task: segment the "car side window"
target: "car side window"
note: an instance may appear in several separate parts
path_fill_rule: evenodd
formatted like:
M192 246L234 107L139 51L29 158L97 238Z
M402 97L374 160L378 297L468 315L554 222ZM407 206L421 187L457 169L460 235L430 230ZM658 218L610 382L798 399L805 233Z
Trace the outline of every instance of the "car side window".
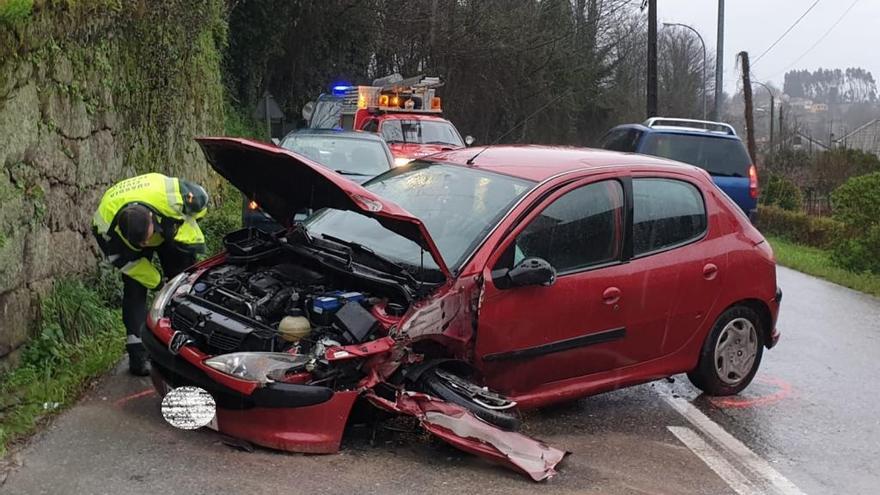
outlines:
M624 152L635 152L637 148L637 144L642 132L636 129L621 129L607 133L602 141L601 147L608 150Z
M621 250L624 215L624 206L622 186L617 180L606 180L577 188L558 198L529 223L502 258L501 264L509 268L529 257L539 257L547 261L560 273L571 271L619 259Z
M655 252L696 239L703 235L707 227L707 218L704 200L698 189L690 183L672 179L650 178L638 178L633 180L633 246L634 256Z
M376 119L370 119L366 121L366 122L361 128L363 131L376 133L377 131L378 133L378 120Z

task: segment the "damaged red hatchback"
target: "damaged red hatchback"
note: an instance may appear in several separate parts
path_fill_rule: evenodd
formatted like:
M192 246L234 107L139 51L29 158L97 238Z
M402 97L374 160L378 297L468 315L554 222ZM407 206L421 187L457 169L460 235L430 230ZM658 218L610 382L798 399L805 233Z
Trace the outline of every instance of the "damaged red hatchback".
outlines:
M752 381L763 352L778 340L775 324L780 300L772 252L766 241L702 169L656 158L585 149L522 146L449 151L389 171L360 186L288 150L239 139L207 138L198 140L213 167L289 229L273 236L249 229L227 235L225 252L201 263L168 283L155 298L144 339L151 356L157 390L192 384L211 392L218 405L215 427L225 434L272 448L311 453L335 453L354 402L359 398L387 411L415 416L428 431L461 449L498 461L540 480L550 476L565 452L517 433L518 409L542 406L686 372L697 387L716 396L737 393ZM290 225L295 214L306 209L322 209L303 224Z

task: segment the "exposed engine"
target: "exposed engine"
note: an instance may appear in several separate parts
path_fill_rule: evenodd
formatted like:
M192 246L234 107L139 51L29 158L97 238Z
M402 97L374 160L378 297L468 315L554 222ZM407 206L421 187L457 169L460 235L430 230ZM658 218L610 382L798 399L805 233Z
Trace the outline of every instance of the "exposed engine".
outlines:
M172 303L171 316L173 329L186 332L194 341L195 345L210 354L216 354L243 351L288 351L294 346L297 354L322 354L324 348L336 345L349 345L365 341L379 329L378 321L368 309L383 300L357 290L341 290L331 285L324 275L290 262L269 265L225 264L209 269L193 285L188 296L178 298Z

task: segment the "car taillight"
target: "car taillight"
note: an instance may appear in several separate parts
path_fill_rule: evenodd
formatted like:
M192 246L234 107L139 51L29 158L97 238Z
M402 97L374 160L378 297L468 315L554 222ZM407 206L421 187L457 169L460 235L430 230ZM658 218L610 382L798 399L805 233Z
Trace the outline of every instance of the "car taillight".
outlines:
M749 169L749 191L751 199L758 199L758 180L757 171L755 165L751 165Z

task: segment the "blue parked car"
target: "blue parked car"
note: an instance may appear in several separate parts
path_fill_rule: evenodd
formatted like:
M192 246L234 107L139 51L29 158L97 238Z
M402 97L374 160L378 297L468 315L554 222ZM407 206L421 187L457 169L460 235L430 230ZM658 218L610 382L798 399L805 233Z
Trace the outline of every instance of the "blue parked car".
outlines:
M655 117L640 124L625 124L614 127L603 137L601 147L609 150L638 153L666 158L694 165L707 171L712 177L717 186L722 190L754 221L757 214L758 188L757 171L749 156L746 148L731 125L723 123L684 119Z

